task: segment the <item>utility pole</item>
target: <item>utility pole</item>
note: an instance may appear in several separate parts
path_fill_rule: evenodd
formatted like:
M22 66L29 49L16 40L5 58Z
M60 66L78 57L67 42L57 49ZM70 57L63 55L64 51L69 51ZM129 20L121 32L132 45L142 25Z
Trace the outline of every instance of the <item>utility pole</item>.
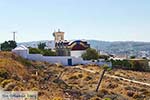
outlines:
M14 30L13 35L13 41L17 41L15 40L16 38L16 32Z

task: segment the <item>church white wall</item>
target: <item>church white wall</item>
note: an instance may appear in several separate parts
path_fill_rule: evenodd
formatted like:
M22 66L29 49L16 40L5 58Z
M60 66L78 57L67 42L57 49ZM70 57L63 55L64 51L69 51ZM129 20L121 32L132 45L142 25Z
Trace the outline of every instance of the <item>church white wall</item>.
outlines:
M76 57L81 57L83 53L87 52L84 50L79 50L77 51L71 51L71 56Z
M27 56L29 52L28 50L12 50L12 52L24 58L27 58Z
M51 63L59 63L63 65L68 65L68 59L71 59L71 57L65 56L59 57L61 56L53 56L55 57L51 56L43 56L44 61Z
M81 58L77 58L69 56L43 56L40 54L29 54L27 59L32 60L39 61L43 61L51 63L59 63L63 65L68 65L68 59L72 59L72 65L81 64L82 64L82 60L83 61Z
M83 64L83 59L81 58L71 57L73 58L72 61L73 66L74 65Z
M83 60L80 56L86 51L72 51L72 55L70 56L44 56L40 54L29 54L29 51L27 50L13 50L11 51L22 57L29 60L42 61L48 62L51 63L59 63L63 65L68 65L68 59L72 59L72 65L85 64L96 64L101 66L105 64L106 64L111 67L112 66L111 62L99 61L101 62L93 62L90 60L91 61Z
M27 59L31 60L40 61L45 61L43 59L43 55L39 54L28 54L27 57Z

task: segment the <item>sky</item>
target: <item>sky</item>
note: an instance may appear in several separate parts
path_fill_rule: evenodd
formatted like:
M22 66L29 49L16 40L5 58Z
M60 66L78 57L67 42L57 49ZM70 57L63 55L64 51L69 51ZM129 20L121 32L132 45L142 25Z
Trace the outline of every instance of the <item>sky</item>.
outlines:
M42 40L53 40L54 38L51 34L59 29L65 32L65 39L68 40L83 39L87 39L107 41L141 41L150 42L150 0L0 0L0 42L3 42L7 40L12 40L12 32L16 30L16 41L19 42L35 41Z

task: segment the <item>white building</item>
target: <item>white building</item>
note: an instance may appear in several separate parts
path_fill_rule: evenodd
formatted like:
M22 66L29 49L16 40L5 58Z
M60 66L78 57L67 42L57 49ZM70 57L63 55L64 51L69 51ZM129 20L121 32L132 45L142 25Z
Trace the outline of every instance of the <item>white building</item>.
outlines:
M90 48L90 45L86 42L88 41L78 40L74 40L76 41L69 42L68 46L70 49L70 56L79 57L81 57L83 53L87 52L86 51L86 49Z
M13 52L24 58L28 58L29 50L28 48L23 45L21 45L17 47L12 50L12 52Z
M86 61L84 60L80 57L76 57L77 51L76 52L72 52L72 56L44 56L40 54L29 54L29 49L26 47L22 45L20 46L19 46L12 50L12 52L26 59L31 60L38 61L42 61L52 63L60 63L60 64L68 66L69 64L69 66L73 65L84 64L93 64L102 65L106 64L111 67L113 65L109 62L101 61L100 62ZM79 54L80 56L80 53ZM74 55L76 56L73 56Z

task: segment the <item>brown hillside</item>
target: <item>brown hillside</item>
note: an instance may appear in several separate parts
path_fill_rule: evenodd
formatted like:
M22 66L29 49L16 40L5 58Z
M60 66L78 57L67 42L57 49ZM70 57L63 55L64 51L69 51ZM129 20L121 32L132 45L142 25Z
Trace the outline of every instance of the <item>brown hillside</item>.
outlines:
M7 70L8 71L10 75L16 74L18 76L24 76L28 75L26 67L27 69L27 66L23 65L21 62L17 61L22 59L22 58L16 55L9 52L0 52L0 68L3 69Z
M149 100L150 98L150 87L145 85L139 84L133 83L135 82L124 81L122 78L127 78L128 79L134 80L142 82L150 83L149 78L150 80L150 73L146 72L142 72L132 71L126 70L114 69L106 73L102 81L102 83L97 94L95 91L102 69L101 67L92 65L83 66L83 65L79 66L75 66L69 67L71 66L64 67L59 64L52 64L44 62L30 61L24 59L10 52L0 52L0 85L4 90L9 91L38 91L39 100ZM112 76L114 75L119 77L123 77L117 79L105 76L107 75Z

